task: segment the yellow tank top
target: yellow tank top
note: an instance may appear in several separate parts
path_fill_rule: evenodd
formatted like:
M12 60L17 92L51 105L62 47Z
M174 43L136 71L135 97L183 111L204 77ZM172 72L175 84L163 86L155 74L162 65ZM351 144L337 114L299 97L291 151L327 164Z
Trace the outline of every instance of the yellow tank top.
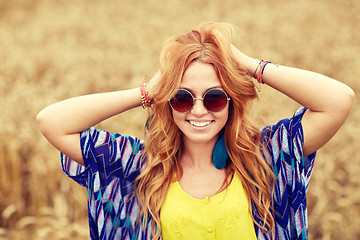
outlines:
M252 240L256 240L254 225L249 211L247 198L239 177L235 173L233 178L227 189L210 198L200 199L195 198L186 193L181 187L178 181L171 184L165 200L161 209L160 216L162 236L163 240L188 239L220 239L237 240L241 239Z

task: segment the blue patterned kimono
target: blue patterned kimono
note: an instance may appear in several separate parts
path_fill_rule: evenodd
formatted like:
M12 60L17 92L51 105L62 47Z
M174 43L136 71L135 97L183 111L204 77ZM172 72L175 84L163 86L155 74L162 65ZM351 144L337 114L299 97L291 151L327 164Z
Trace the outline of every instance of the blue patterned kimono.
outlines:
M89 225L91 239L151 239L151 220L145 229L136 220L139 215L139 206L134 196L134 181L141 171L144 164L145 158L142 154L144 145L142 140L134 137L108 132L94 128L90 128L80 134L80 142L85 166L81 166L61 153L61 160L63 171L74 180L87 188L87 194ZM306 194L315 159L315 153L304 158L302 144L304 139L301 120L306 108L300 108L291 119L283 119L275 125L264 128L261 133L261 140L263 147L262 154L273 168L276 178L274 197L275 239L281 240L288 239L308 239ZM255 225L256 234L258 239L270 239L269 235ZM255 207L253 213L257 222L263 224L257 217L257 212Z

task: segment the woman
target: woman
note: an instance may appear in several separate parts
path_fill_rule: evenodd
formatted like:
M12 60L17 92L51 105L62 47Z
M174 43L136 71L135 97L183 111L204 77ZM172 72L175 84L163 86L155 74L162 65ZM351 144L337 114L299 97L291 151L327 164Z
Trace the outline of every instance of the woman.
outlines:
M198 30L170 38L165 44L160 57L160 70L147 84L135 89L83 96L63 101L47 107L38 114L37 121L41 131L50 142L62 152L62 164L64 172L88 189L88 199L90 234L92 239L203 239L207 238L224 239L307 239L307 221L306 192L315 158L315 151L324 145L338 130L349 114L354 96L353 91L345 85L328 77L308 71L276 65L264 60L257 60L245 55L231 44L232 26L225 24L204 23L200 25ZM257 97L257 89L251 77L285 94L302 105L292 118L283 120L260 131L248 119L248 104ZM140 105L149 110L145 140L92 128L99 122Z

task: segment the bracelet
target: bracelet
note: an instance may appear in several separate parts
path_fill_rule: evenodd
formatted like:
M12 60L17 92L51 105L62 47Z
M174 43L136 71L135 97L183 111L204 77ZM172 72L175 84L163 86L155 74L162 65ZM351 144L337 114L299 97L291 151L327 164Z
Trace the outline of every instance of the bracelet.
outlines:
M258 73L257 78L258 83L263 84L264 84L263 81L263 76L264 70L267 64L270 63L269 61L265 60L263 60L260 65L260 68Z
M260 60L260 61L255 70L253 74L253 78L256 78L256 75L255 75L260 65L264 60Z
M151 107L151 103L148 95L148 92L146 83L142 83L140 86L141 98L142 102L142 106L145 110L146 109Z
M267 60L261 60L258 65L254 73L254 77L255 79L256 78L258 83L260 83L260 87L258 89L259 93L261 90L261 85L264 84L263 79L263 75L266 65L270 63L272 63ZM255 77L257 69L259 68L259 70L256 77Z

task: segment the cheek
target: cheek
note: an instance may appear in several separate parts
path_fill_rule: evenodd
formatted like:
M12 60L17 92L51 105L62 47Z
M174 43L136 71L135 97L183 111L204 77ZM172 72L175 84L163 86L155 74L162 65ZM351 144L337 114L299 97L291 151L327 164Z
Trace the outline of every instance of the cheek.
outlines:
M176 125L179 127L179 123L181 122L182 118L183 118L181 114L173 110L172 111L172 117L175 124Z
M224 114L223 121L223 128L225 126L228 120L228 114L226 114L225 116Z
M229 116L229 107L227 107L227 108L223 110L223 111L219 113L218 118L218 120L222 122L225 125L227 123Z

